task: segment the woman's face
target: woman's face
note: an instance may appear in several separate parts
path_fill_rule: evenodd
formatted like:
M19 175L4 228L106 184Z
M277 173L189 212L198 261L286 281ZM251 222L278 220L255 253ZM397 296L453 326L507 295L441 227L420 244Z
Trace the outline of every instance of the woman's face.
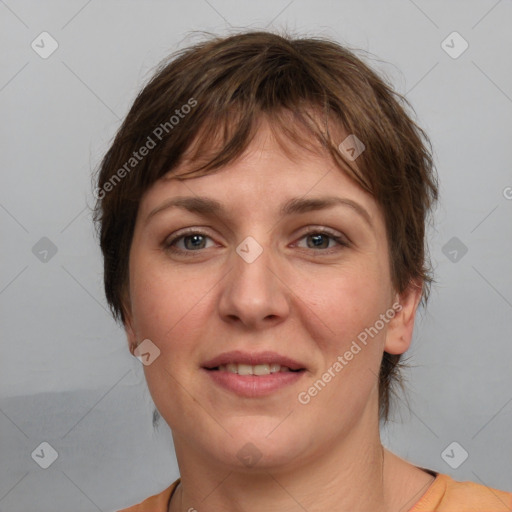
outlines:
M418 293L401 309L391 283L388 247L383 215L374 199L346 176L327 158L294 147L294 161L288 158L263 125L243 157L214 174L183 180L161 180L148 190L140 203L130 255L130 313L126 327L130 343L145 342L144 371L152 398L171 430L178 450L183 449L232 468L255 463L260 467L290 466L335 449L352 431L373 435L378 427L378 373L383 352L400 353L408 348ZM162 207L177 198L175 206Z

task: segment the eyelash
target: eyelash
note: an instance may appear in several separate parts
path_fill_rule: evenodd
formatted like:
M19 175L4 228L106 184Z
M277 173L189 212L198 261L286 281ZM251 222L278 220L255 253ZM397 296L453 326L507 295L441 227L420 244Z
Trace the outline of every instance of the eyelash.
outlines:
M192 257L200 253L203 249L192 250L182 249L177 249L174 244L184 238L196 235L200 235L206 238L210 238L209 235L194 228L192 228L184 232L179 233L165 240L162 245L163 245L164 249L173 253L184 254ZM311 248L302 248L302 249L329 254L341 248L345 248L349 247L349 244L345 237L336 235L336 234L324 228L313 228L303 233L299 240L312 235L324 235L337 243L338 247L332 247L318 250Z

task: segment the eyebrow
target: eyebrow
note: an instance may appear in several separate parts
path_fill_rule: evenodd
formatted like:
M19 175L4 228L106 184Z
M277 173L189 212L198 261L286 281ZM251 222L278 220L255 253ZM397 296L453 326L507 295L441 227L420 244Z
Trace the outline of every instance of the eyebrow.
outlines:
M373 227L371 217L365 208L358 203L350 199L333 196L326 196L315 198L293 198L284 203L280 209L280 215L285 216L299 214L331 208L338 205L347 206L360 215L372 229ZM170 208L177 207L200 215L207 216L221 215L224 211L224 208L220 202L206 197L185 197L187 196L169 199L151 211L146 218L145 225L156 215L161 212Z

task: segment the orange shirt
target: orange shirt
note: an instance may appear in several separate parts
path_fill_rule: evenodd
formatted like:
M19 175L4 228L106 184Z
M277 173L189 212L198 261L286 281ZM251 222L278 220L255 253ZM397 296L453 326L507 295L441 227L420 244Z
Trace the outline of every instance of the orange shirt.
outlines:
M471 482L457 482L447 475L443 474L437 474L436 478L425 493L408 512L512 512L512 493L501 491ZM179 478L169 487L160 493L150 497L139 504L119 511L120 512L168 512L170 499L180 480Z

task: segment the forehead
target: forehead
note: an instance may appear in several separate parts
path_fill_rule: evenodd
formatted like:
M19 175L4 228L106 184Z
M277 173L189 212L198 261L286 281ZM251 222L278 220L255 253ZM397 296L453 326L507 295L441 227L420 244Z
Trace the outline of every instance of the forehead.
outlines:
M373 198L366 192L345 172L335 162L326 149L310 141L310 145L306 147L283 137L276 137L276 132L269 123L261 123L245 151L237 158L218 169L183 179L175 178L196 168L207 160L211 150L207 148L200 160L184 159L181 164L158 180L145 194L140 206L141 214L145 215L160 202L174 196L207 196L227 205L256 208L262 210L279 205L292 198L323 196L327 195L349 196L363 204L369 209L375 209Z

